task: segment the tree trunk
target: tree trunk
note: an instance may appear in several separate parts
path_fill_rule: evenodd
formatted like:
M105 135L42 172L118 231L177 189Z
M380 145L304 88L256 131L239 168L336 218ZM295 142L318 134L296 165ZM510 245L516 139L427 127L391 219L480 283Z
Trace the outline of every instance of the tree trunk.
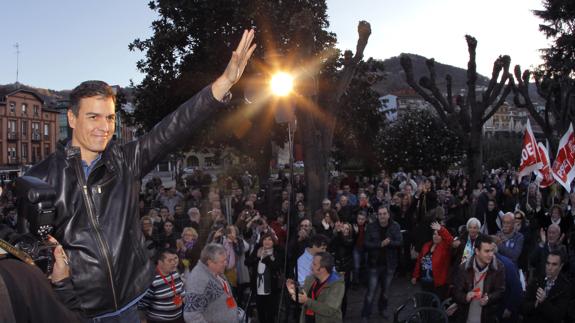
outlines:
M482 177L482 163L483 159L482 152L482 127L477 125L473 125L470 130L470 134L467 153L467 165L470 178L470 187L475 187L475 185Z

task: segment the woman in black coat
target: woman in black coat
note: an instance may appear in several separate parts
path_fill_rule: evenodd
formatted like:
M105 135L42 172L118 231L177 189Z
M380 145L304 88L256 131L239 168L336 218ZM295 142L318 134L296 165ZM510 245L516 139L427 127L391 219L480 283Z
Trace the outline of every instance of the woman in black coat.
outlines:
M252 287L252 295L256 296L257 309L259 322L274 322L277 314L278 304L282 284L281 273L283 268L284 256L276 246L275 236L270 233L263 233L260 240L249 257L245 260L245 264L250 268Z

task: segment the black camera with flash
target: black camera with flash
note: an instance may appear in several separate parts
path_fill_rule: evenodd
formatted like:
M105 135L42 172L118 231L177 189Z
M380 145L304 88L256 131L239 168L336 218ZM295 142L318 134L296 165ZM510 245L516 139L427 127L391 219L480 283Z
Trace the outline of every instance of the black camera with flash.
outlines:
M51 273L54 260L52 251L54 246L48 243L48 236L52 232L56 214L54 204L56 197L56 193L55 189L45 182L37 178L29 176L23 176L16 179L15 186L15 191L17 199L18 219L16 226L20 235L12 242L14 246L29 255L40 269L46 273Z

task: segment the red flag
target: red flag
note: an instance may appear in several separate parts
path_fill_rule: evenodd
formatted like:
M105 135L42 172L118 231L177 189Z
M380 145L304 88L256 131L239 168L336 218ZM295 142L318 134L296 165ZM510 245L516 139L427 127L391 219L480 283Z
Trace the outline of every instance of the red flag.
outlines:
M523 146L521 154L521 162L519 168L519 178L530 174L530 173L539 169L543 166L539 155L539 151L537 147L537 143L532 131L530 123L528 118L527 122L523 142Z
M536 174L539 181L539 185L541 188L545 188L551 185L555 181L552 174L551 175L551 170L549 158L547 149L542 143L538 143L539 156L540 156L542 164L541 168L535 171Z
M575 160L575 137L572 125L570 127L560 140L556 158L552 168L552 176L570 193L570 186L571 182L575 176L575 170L574 166Z

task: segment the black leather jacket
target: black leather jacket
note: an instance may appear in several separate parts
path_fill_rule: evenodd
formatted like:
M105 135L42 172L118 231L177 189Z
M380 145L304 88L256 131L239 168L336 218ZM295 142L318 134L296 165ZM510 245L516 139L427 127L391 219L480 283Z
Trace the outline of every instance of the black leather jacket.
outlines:
M55 188L57 193L56 209L57 215L53 236L61 243L69 256L71 276L65 283L56 286L56 291L73 309L82 311L85 316L92 317L113 312L123 307L145 292L152 280L154 267L144 249L144 240L138 216L138 204L141 180L166 155L185 144L203 122L220 104L213 96L209 85L185 103L159 123L149 132L136 141L121 145L110 142L86 179L84 175L79 148L59 145L57 151L32 168L27 175L42 179Z

